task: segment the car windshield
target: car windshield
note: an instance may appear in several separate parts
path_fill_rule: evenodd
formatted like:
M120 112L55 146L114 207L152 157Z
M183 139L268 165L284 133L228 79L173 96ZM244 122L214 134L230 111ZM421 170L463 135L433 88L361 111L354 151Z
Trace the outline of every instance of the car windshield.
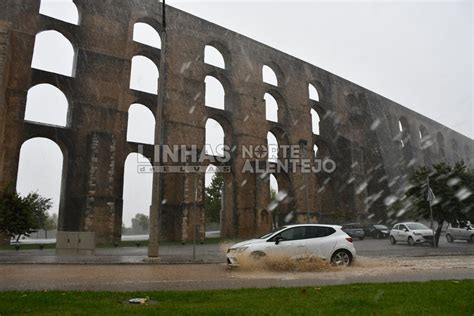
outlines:
M429 229L428 227L420 223L413 223L409 224L406 224L406 225L410 230L414 230Z
M282 226L284 227L280 227L276 229L271 232L259 237L259 239L265 239L269 237L275 233L280 231L286 228L286 226Z
M388 230L388 227L383 225L374 225L375 228L381 230Z

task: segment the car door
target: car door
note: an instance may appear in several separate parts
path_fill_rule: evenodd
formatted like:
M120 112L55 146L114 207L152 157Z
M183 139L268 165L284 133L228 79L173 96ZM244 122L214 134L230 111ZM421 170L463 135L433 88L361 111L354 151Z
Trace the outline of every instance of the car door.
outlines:
M337 241L332 235L336 232L334 228L322 226L307 226L305 235L306 239L306 252L307 254L319 257L325 259L329 258L336 245Z
M401 241L407 241L408 239L409 232L407 231L408 229L406 225L401 224L399 225L398 236L398 240Z
M281 232L270 239L266 246L267 253L275 257L291 257L304 254L306 250L305 241L305 226L299 226L297 227L291 227ZM281 238L278 244L276 242L277 238Z
M399 239L398 240L399 236L398 237L399 233L399 225L397 225L399 224L395 225L392 229L391 233L395 240L398 241Z

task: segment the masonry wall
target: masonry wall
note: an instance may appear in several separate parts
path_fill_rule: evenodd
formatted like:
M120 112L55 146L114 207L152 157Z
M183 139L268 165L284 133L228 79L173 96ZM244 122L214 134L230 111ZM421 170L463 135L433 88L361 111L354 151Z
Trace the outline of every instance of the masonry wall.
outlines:
M82 19L78 27L39 14L39 0L5 0L0 5L0 56L11 56L7 63L0 62L0 83L4 83L0 100L0 140L2 135L1 122L6 123L0 149L5 159L0 164L0 186L16 180L21 144L33 137L46 137L59 144L64 156L64 169L59 229L67 231L95 231L99 242L119 241L121 235L122 201L124 164L127 154L138 151L138 144L126 142L128 107L134 103L142 103L152 111L157 120L157 143L161 138L166 145L204 146L206 118L213 118L223 126L226 134L225 142L235 148L228 166L232 172L225 175L224 202L221 231L224 237L250 237L268 231L271 225L270 198L268 178L241 172L244 162L240 145L266 145L266 133L271 130L277 137L280 145L306 144L305 155L311 157L314 143L319 147L318 158L330 157L337 162L337 170L331 174L310 174L306 176L299 172L276 175L281 189L288 193L288 198L279 205L280 223L287 217L292 222L307 222L307 211L311 221L332 222L341 211L347 220L361 220L374 213L377 218L383 218L387 210L383 202L387 196L399 193L410 170L417 166L445 160L453 162L462 158L473 166L474 144L472 140L368 90L312 65L241 35L168 6L166 31L161 27L161 4L157 1L119 0L109 1L75 0ZM203 201L204 174L164 174L157 178L153 203L160 211L162 238L186 241L192 238L194 230L198 226L200 239L204 237ZM71 78L30 68L35 37L38 32L51 29L59 31L69 39L77 51L76 75ZM63 91L69 100L70 124L66 129L24 122L24 117L27 90L38 83L51 83ZM131 58L136 55L146 55L160 67L159 96L129 89ZM221 81L226 91L226 110L217 110L204 106L205 75L212 75ZM137 22L147 22L161 34L162 50L153 50L132 40L133 24ZM208 43L220 49L226 59L226 70L204 64L204 48ZM279 102L279 123L265 121L264 92L271 92ZM262 82L262 67L266 63L277 72L279 86L275 87ZM320 135L312 135L310 109L315 109L321 117ZM418 132L423 125L433 145L424 150ZM319 89L319 102L308 100L308 83ZM403 117L409 129L400 136L397 122ZM154 158L152 146L145 146L145 154L150 160ZM438 132L446 139L444 149L437 142ZM4 29L10 29L9 46L5 44ZM400 140L404 140L405 147L400 148ZM450 146L455 139L457 147Z

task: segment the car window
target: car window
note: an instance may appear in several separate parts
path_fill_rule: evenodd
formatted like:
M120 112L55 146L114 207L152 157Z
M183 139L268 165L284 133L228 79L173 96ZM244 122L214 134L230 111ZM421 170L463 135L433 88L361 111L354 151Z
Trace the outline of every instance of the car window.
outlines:
M283 239L284 240L295 240L304 239L305 237L305 227L293 227L295 228L290 228L284 231L279 234Z
M399 230L399 225L395 225L393 228L393 230Z
M399 230L405 230L408 228L404 225L399 225Z
M410 223L412 224L407 224L408 227L412 230L417 230L426 229L430 229L424 225L420 223Z
M335 229L331 228L332 227L316 226L306 226L305 238L317 238L329 236L335 232Z

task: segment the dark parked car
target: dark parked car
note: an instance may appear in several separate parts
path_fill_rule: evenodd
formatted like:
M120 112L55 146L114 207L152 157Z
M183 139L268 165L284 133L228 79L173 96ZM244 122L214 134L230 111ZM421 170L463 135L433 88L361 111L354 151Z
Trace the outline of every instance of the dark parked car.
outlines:
M359 223L352 223L348 224L343 224L342 226L342 230L346 233L353 238L359 238L357 239L362 240L365 238L365 234L363 228L363 226Z
M375 238L381 239L384 238L388 238L390 233L390 230L387 226L379 224L375 224L371 225L368 225L364 226L364 228L365 236L369 236Z

